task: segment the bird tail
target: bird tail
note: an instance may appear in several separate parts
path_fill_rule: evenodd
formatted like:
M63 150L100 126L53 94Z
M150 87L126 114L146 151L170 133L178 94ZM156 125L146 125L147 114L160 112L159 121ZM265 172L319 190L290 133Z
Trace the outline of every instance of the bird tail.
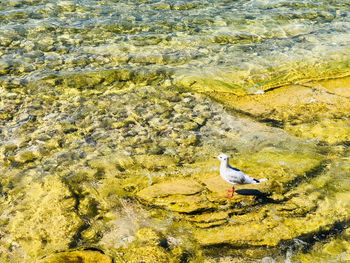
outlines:
M258 184L265 181L269 181L268 180L267 178L262 178L264 179L254 179L254 181Z

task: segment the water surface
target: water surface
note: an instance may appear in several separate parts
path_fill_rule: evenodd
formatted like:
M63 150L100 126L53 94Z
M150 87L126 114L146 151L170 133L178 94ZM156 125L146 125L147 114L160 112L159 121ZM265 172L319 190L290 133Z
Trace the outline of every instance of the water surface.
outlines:
M92 1L88 0L76 1L22 0L0 2L1 78L3 83L27 82L51 76L60 76L70 74L84 74L109 70L129 70L135 74L147 75L160 74L164 78L180 80L184 77L191 79L214 79L224 83L233 89L242 88L249 92L254 92L262 86L267 88L302 79L318 79L345 75L349 73L350 37L350 5L345 1L283 1L215 1L211 0L193 1Z
M116 262L146 256L158 256L166 263L171 258L220 262L231 260L239 262L346 262L349 258L349 132L350 123L349 78L331 79L350 76L350 5L349 1L225 0L176 1L140 0L123 1L111 0L58 1L54 0L7 0L0 3L0 262L29 262L58 252L84 248L100 249L114 258ZM211 157L221 152L233 154L232 164L252 175L271 180L259 190L268 192L269 196L257 200L253 197L241 196L235 201L227 200L218 173L218 164ZM251 226L243 243L235 233L241 223ZM162 185L177 179L174 195L163 193ZM251 229L256 228L267 235L259 238ZM191 182L184 191L181 187L183 182Z

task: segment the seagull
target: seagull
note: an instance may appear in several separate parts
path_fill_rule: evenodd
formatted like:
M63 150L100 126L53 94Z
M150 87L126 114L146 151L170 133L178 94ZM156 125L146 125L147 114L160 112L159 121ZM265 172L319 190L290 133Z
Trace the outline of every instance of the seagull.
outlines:
M258 184L261 182L267 181L269 179L256 179L251 177L247 175L243 172L236 168L230 166L229 163L229 157L225 154L220 154L219 156L213 157L218 159L221 161L220 168L220 174L223 179L229 183L233 185L232 190L228 190L228 196L226 197L231 198L233 195L235 190L234 185L237 184Z

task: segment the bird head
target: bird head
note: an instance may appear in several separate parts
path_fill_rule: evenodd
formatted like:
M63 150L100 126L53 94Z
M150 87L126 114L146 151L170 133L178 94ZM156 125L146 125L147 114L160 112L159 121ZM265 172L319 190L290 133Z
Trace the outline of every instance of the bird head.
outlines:
M223 154L217 155L219 156L213 157L219 159L220 161L224 161L228 160L229 157L225 154L221 153Z

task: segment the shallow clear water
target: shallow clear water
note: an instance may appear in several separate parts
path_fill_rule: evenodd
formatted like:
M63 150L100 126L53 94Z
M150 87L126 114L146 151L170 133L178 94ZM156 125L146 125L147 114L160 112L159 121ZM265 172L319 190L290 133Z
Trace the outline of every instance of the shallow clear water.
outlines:
M127 69L140 74L151 74L155 72L170 72L164 77L178 80L184 77L212 78L228 84L231 88L242 87L248 92L255 91L256 85L268 88L300 79L333 77L349 73L350 63L350 5L345 1L285 1L215 1L211 0L195 1L93 1L89 0L77 1L10 0L0 2L0 48L2 81L18 83L41 79L45 77L75 73L85 74L91 71L100 72L111 69Z
M346 1L321 0L317 1L219 0L183 1L111 0L105 1L7 0L0 3L0 262L30 262L58 251L86 247L98 248L117 259L122 252L125 261L149 246L158 253L157 236L151 243L137 231L152 227L168 240L171 248L164 253L179 258L208 256L208 262L224 262L226 257L245 263L252 256L251 262L324 262L332 260L343 262L349 259L349 162L350 78L309 82L313 80L350 76L350 3ZM270 178L265 190L273 196L263 201L240 196L243 201L228 201L220 185L218 165L211 157L219 152L234 154L231 163L253 175ZM241 250L235 248L237 222L244 222L265 232L265 236L245 240ZM152 186L177 179L180 194L152 193ZM189 199L180 191L184 177L194 185ZM142 191L152 197L146 202L137 197ZM216 250L226 243L235 244L226 250ZM192 91L204 92L221 103ZM131 247L129 254L122 249L123 245ZM290 83L305 85L283 86Z

